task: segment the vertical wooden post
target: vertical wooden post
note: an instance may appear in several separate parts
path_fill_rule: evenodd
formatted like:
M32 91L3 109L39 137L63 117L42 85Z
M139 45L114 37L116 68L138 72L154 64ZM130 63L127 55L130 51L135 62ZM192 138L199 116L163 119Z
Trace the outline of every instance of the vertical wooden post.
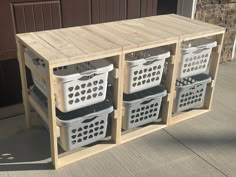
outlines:
M113 88L113 92L114 104L116 110L114 118L112 122L112 140L117 144L119 144L121 141L121 124L122 120L123 96L123 80L124 66L123 62L124 58L124 54L120 55L118 61L116 58L114 61L114 67L117 68L118 68L118 77L116 78L114 78Z
M171 124L172 113L174 100L175 94L175 85L177 70L177 66L179 62L180 54L179 43L175 43L177 44L173 44L170 46L170 50L172 57L169 62L168 64L168 68L166 78L166 86L168 94L164 99L163 102L163 107L162 114L163 122L168 125Z
M20 41L16 40L17 48L17 55L20 68L21 83L22 87L22 94L24 107L25 113L25 119L27 128L31 128L31 119L30 106L28 94L28 88L26 72L25 65L24 48Z
M209 73L211 77L212 81L213 84L208 84L206 92L204 107L204 108L209 109L211 109L212 102L213 96L215 85L215 83L217 76L219 65L221 54L223 43L224 37L224 33L222 34L216 35L215 38L217 42L217 47L212 50L212 53L210 66Z
M48 74L47 72L48 78L48 82L47 80L48 88L48 114L49 128L50 136L51 150L51 154L52 162L56 170L59 166L58 165L58 153L57 136L56 123L55 100L54 84L53 69L50 65L49 63L48 65Z

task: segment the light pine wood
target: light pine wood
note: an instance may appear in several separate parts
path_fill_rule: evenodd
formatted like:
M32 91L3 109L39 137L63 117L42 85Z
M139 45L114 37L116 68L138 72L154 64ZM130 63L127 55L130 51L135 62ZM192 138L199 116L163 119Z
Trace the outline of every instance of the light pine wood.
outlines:
M30 107L28 94L27 90L28 91L26 72L25 66L24 49L23 45L18 41L16 41L17 45L17 55L20 67L20 74L21 78L22 92L23 101L25 113L25 119L27 128L31 128L31 118Z
M112 124L112 140L117 144L119 144L121 141L121 124L123 112L123 93L124 71L124 55L120 55L117 60L116 58L113 59L114 67L118 69L115 69L115 71L119 73L114 74L119 77L114 77L113 82L113 98L114 102L115 110L116 111L113 117Z
M171 122L170 124L172 125L183 121L194 117L198 116L207 112L209 112L209 110L207 109L195 109L197 110L193 110L188 112L180 113L180 114L175 116L171 118Z
M211 59L210 68L209 73L212 79L212 85L208 84L206 92L205 103L204 102L204 107L208 109L211 109L212 101L214 92L215 84L215 83L217 76L219 65L221 54L223 43L224 38L224 34L220 34L215 37L216 40L218 45L217 47L213 49Z
M175 87L177 68L180 58L180 49L179 51L180 45L181 44L177 43L170 46L170 51L172 55L172 56L168 62L168 68L166 78L166 87L168 94L164 99L163 102L164 106L163 107L162 114L161 116L165 124L169 125L171 122L172 113L174 100L175 96Z
M161 129L166 127L168 125L162 124L152 124L154 125L149 125L143 128L141 128L137 130L135 130L126 134L122 135L122 143L126 143L127 142L143 136L153 132Z
M53 164L56 169L92 155L129 141L165 127L210 111L217 73L224 32L223 28L177 16L172 14L172 15L155 16L123 21L114 22L92 25L31 33L19 34L16 36L20 66L24 101L27 127L30 127L30 103L48 125L50 134L51 154ZM111 140L106 144L99 144L79 151L76 149L59 155L57 138L59 129L56 124L54 82L53 68L56 67L100 59L110 57L114 65L113 105L115 109L113 115ZM138 51L162 46L167 46L170 48L171 56L168 60L168 69L166 77L166 87L168 94L163 100L163 105L162 116L163 122L159 124L153 124L121 135L121 127L123 110L123 84L125 80L123 73L124 69L125 54ZM210 73L213 79L212 83L208 84L205 104L204 109L190 111L173 115L172 112L176 97L175 84L178 73L181 56L180 55L181 43L187 40L201 38L204 37L215 37L218 43L217 49L213 50L213 57L217 59L211 62ZM34 98L28 96L27 82L26 79L25 66L29 67L34 72L35 72L47 81L49 93L48 96L48 113L44 112L43 110ZM25 47L44 60L46 64L46 73L39 72L37 68L31 63L25 63L23 47Z
M57 126L56 122L55 101L54 82L53 68L49 66L48 69L48 80L47 84L48 90L48 97L47 95L48 101L48 118L49 126L50 138L51 154L52 162L56 170L59 166L58 165L58 147L57 136L57 132L56 128Z

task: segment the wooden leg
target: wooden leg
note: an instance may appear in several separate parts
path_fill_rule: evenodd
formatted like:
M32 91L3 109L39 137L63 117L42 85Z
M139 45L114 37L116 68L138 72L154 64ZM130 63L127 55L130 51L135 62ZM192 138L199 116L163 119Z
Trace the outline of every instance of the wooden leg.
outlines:
M213 84L208 84L206 92L204 107L204 108L209 109L211 108L213 95L215 86L215 83L217 76L221 54L223 43L224 37L224 33L216 36L217 46L217 47L213 49L212 54L212 60L211 60L209 73L212 79Z
M121 126L122 116L123 98L123 73L124 69L123 60L124 56L122 55L120 55L118 60L114 60L114 67L118 69L117 72L118 70L117 78L114 79L113 90L114 106L116 110L114 118L112 122L112 140L117 144L119 144L121 141Z
M164 99L163 102L163 107L162 114L163 122L168 125L171 124L172 113L173 105L175 94L175 83L176 79L177 67L176 67L179 62L179 43L175 43L177 44L172 44L170 47L170 51L172 56L169 61L168 64L168 68L166 78L166 86L168 94Z
M51 150L51 154L52 162L56 170L58 167L58 153L57 136L56 118L55 105L54 83L53 72L53 67L52 69L49 65L48 72L48 82L47 80L48 86L48 112L49 128L50 136Z
M21 83L22 87L22 94L24 107L25 113L25 119L27 128L31 128L31 121L30 106L28 94L27 78L26 74L25 63L24 52L24 48L22 44L18 41L17 42L17 55L20 68Z

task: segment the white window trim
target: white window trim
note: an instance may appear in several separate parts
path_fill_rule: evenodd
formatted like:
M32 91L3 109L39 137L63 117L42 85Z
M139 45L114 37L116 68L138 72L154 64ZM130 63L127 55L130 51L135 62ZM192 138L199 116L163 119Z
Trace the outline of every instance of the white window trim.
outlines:
M194 19L196 8L197 0L178 0L177 10L177 14L188 17Z

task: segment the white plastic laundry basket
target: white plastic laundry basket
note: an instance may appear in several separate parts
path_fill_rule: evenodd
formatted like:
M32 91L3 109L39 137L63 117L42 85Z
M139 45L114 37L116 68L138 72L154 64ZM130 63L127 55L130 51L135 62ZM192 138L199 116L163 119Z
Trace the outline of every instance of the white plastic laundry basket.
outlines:
M56 103L57 108L62 112L66 112L71 111L104 101L106 96L108 75L109 71L113 70L113 64L111 64L105 59L102 59L94 61L81 63L81 64L70 65L56 68L54 68L55 87ZM45 65L44 61L36 56L30 51L26 51L25 56L26 60L32 60L28 62L32 63L39 69L43 72L45 72ZM34 72L31 71L34 84L38 87L43 94L47 96L48 92L46 81Z
M212 52L212 48L216 46L217 44L217 42L213 40L205 38L200 38L202 39L199 39L183 42L182 51L182 56L180 72L180 78L183 78L203 73L207 70L207 68L210 58Z
M156 86L160 84L164 68L165 59L169 57L171 53L167 50L163 48L152 48L154 49L150 49L143 51L132 53L130 53L126 55L124 77L124 93L128 94L140 91Z

